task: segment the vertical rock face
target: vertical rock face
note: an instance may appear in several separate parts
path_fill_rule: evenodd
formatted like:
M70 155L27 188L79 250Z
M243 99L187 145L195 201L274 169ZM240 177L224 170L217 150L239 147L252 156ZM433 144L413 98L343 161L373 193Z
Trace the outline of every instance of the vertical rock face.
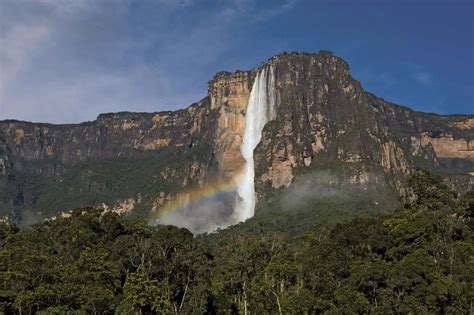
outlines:
M459 158L474 159L474 141L471 139L456 139L449 133L441 135L438 137L432 137L426 133L423 133L420 138L419 143L420 146L423 147L431 146L435 152L437 157L442 158Z
M127 211L151 212L158 211L177 195L191 188L204 187L210 182L227 182L235 178L243 171L246 162L241 150L245 132L249 99L258 73L263 69L273 69L275 87L270 89L275 100L275 113L264 126L260 140L253 153L256 195L262 196L270 190L288 187L300 174L328 168L355 185L372 184L392 188L403 194L407 176L418 167L440 170L445 174L457 176L456 183L473 183L469 173L474 171L473 138L473 116L462 115L444 116L417 112L388 102L364 91L360 83L351 77L348 64L328 51L313 54L301 53L284 53L271 58L266 64L255 70L218 73L209 83L207 97L185 109L158 113L124 113L102 114L95 121L72 125L39 124L8 120L0 122L0 215L25 211L40 213L62 211L84 205L103 205L114 209L117 205L126 204Z
M224 180L232 180L242 169L245 162L240 150L240 148L245 127L245 115L249 99L252 81L252 72L239 72L232 74L225 72L218 73L209 84L209 96L211 104L211 109L217 110L219 114L217 126L215 145L216 158L218 162L220 174Z
M205 99L183 110L172 112L148 113L120 113L100 115L96 121L75 125L62 125L38 124L16 121L0 121L0 157L3 176L0 180L0 209L3 215L15 212L15 218L19 209L42 213L62 211L83 205L97 206L106 203L112 208L131 198L138 199L133 207L145 212L150 210L160 194L171 195L190 186L204 184L215 171L212 148L217 127L218 113L210 109L209 98ZM137 198L140 193L144 198Z
M339 176L346 177L351 183L383 185L395 188L400 193L404 193L405 181L415 168L430 165L437 167L447 166L442 160L448 158L460 158L464 167L461 172L466 176L468 168L473 169L473 150L471 145L474 134L471 124L472 116L443 116L415 112L407 108L389 103L363 90L361 84L350 76L348 63L328 52L321 52L317 54L306 54L302 53L282 54L268 60L275 68L278 112L275 121L269 123L265 129L262 140L255 153L258 192L263 192L267 187L278 188L290 185L295 175L295 168L302 172L310 172L316 169L330 169L339 171ZM410 139L418 139L419 145L416 151ZM452 168L447 171L460 171ZM465 181L470 182L469 176Z
M27 161L48 159L53 158L65 163L74 163L92 159L108 157L116 157L122 155L130 156L142 151L155 151L168 146L181 147L191 146L203 141L212 139L216 125L215 116L208 116L208 103L206 99L198 103L192 105L186 109L174 112L150 113L127 113L105 114L100 115L96 121L73 125L62 125L38 124L16 121L1 121L1 129L4 133L6 144L17 158Z
M337 161L343 162L345 172L354 182L379 181L386 172L392 177L408 174L411 168L396 137L388 130L383 118L369 103L369 96L363 90L360 83L350 77L348 65L341 59L328 52L317 54L285 54L274 57L269 61L275 66L279 109L276 121L269 126L256 153L258 181L260 187L269 185L274 188L290 185L294 176L293 168L300 167L318 166L325 168ZM378 175L372 171L375 166L381 171Z
M10 171L11 167L10 158L10 154L9 149L5 142L5 136L1 134L0 135L0 175L6 176Z

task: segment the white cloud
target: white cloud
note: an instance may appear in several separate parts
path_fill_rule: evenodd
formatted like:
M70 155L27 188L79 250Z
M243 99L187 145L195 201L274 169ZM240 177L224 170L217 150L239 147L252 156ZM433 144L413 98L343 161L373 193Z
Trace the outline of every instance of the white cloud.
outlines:
M12 118L26 120L56 122L75 122L94 119L98 113L122 110L137 111L156 111L183 107L205 95L205 82L210 78L201 76L208 67L231 50L241 48L235 33L251 24L278 14L291 7L293 0L274 5L271 10L259 7L260 2L253 0L218 1L216 6L202 7L204 1L192 0L156 0L152 1L118 0L1 0L0 8L0 119Z

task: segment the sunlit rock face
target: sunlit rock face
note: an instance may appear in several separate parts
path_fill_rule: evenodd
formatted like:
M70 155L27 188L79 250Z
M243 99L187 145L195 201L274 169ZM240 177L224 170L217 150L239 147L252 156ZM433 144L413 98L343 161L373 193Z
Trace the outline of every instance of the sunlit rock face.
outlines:
M417 112L388 102L364 90L359 82L350 76L348 63L329 52L323 51L318 53L284 53L273 57L255 70L219 73L208 83L208 97L182 110L153 113L118 113L102 114L95 121L72 125L51 125L8 120L0 122L0 216L9 215L21 222L23 213L56 213L84 205L115 207L126 204L128 212L155 216L178 196L213 185L220 186L236 181L235 190L223 198L227 208L219 210L219 222L237 222L252 216L253 203L257 204L270 191L291 186L301 174L323 169L332 171L354 185L375 185L392 189L395 193L404 194L408 176L419 166L445 170L462 192L472 184L473 161L474 117L467 115L444 116ZM198 231L216 225L199 217ZM214 210L223 200L213 200ZM189 210L185 216L177 216L182 221L189 217ZM246 132L253 125L258 132ZM257 92L267 100L258 100ZM204 209L198 200L196 208ZM245 207L242 200L250 200ZM192 213L207 213L200 210Z
M425 147L431 146L435 152L438 158L459 158L474 159L474 140L472 139L455 138L454 136L448 133L440 135L437 137L433 137L425 133L421 135L420 142L420 146Z
M215 138L215 149L219 170L219 174L223 180L230 180L236 177L242 169L245 162L240 149L242 142L245 126L245 115L252 85L252 72L237 72L233 74L223 72L217 74L209 84L209 91L210 105L211 109L218 112L217 128Z

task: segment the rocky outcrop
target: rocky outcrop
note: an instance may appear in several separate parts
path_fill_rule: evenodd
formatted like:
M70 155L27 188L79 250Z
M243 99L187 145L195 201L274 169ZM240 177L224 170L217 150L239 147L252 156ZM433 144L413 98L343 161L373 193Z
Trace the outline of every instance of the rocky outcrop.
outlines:
M466 129L470 130L474 129L474 118L467 118L467 119L459 121L453 122L451 125L460 129Z
M464 165L472 165L474 159L472 148L474 131L470 124L473 120L472 116L445 116L421 113L387 102L363 90L359 82L353 79L349 73L349 66L341 59L327 52L316 54L295 53L278 55L269 60L276 69L279 110L276 120L268 125L261 143L256 151L259 189L263 190L269 186L276 188L289 185L295 175L294 169L302 171L316 167L338 169L355 183L379 182L381 177L385 177L385 182L397 189L400 193L404 193L404 187L401 183L418 167L426 166L421 160L434 167L448 166L444 162L446 158L458 158L463 160ZM413 145L413 138L419 145L416 150ZM464 176L470 173L463 171Z
M219 116L217 126L215 146L216 157L219 167L219 171L222 175L224 180L229 180L236 176L241 170L245 162L240 150L240 148L245 127L245 115L250 93L252 72L245 72L239 71L233 74L225 72L218 73L209 84L208 92L212 109L218 110Z
M442 158L459 158L474 159L474 141L471 139L455 139L452 135L448 134L444 134L440 136L436 137L432 137L423 132L420 139L420 146L425 147L431 146L435 153L437 157Z
M242 169L244 160L240 151L245 124L245 116L252 84L259 69L218 73L208 84L208 97L182 110L153 113L121 113L101 114L95 121L72 125L41 124L9 120L0 121L0 214L19 213L23 210L34 211L64 211L75 206L96 205L145 213L157 212L180 193L184 196L187 190L205 186L209 183L227 182L236 177ZM265 126L261 141L254 152L257 192L261 196L270 190L288 187L300 174L322 169L330 169L353 184L366 185L373 183L380 187L391 187L403 194L407 176L420 166L443 170L443 174L456 176L456 183L462 182L471 185L474 168L473 142L474 136L474 116L462 115L445 116L416 112L406 107L393 104L364 91L360 83L351 77L348 63L326 50L315 54L301 53L285 53L272 57L265 66L272 65L275 74L277 117Z
M94 159L98 159L121 156L132 156L138 152L143 151L158 150L164 147L183 147L195 145L202 141L210 141L213 137L217 121L215 116L209 115L209 102L205 99L200 102L192 105L186 109L173 112L151 113L127 113L103 114L98 117L96 121L73 125L36 124L27 122L9 120L0 122L0 128L5 134L4 141L15 157L27 161L42 160L54 157L64 163L74 163Z
M0 132L0 175L6 176L9 173L11 169L11 165L10 158L11 153L7 145L5 140L6 138L4 134L2 135L1 130Z
M257 149L256 158L258 164L259 176L258 180L260 189L269 185L275 188L289 185L292 181L295 168L336 167L343 167L346 176L356 182L365 183L372 168L377 167L392 177L408 175L412 167L406 159L402 148L396 136L389 131L382 116L369 105L369 97L363 90L360 83L351 78L348 65L341 59L328 52L318 54L284 54L274 57L269 61L275 65L279 108L276 121L270 124L265 131L263 140Z

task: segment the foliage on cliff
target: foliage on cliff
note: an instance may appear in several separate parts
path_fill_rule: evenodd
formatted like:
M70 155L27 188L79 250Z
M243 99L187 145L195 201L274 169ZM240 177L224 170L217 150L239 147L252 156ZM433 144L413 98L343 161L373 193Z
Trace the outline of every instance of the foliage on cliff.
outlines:
M22 201L34 201L36 208L24 208L30 212L19 213L22 217L18 221L24 224L35 220L27 217L31 212L36 220L84 205L93 205L97 206L103 203L113 206L118 200L137 199L134 209L135 215L142 215L151 208L154 200L160 192L173 194L183 189L183 181L192 186L196 181L196 175L191 172L193 165L205 172L212 159L212 147L207 144L201 144L180 150L172 148L166 148L158 152L149 152L136 157L119 157L82 162L68 167L55 160L44 162L25 163L23 169L16 174L14 180L0 176L0 216L7 216L11 204L7 196L16 195ZM43 168L63 173L60 179L56 179L39 172Z
M185 314L250 312L255 314L280 313L312 314L317 313L468 313L473 311L474 255L474 196L472 192L460 199L438 179L419 171L412 177L410 184L414 197L412 202L392 213L360 217L344 223L315 225L298 233L284 233L291 226L274 228L257 224L253 221L213 234L195 238L186 230L168 226L151 227L141 220L121 218L115 214L89 208L75 210L71 217L52 220L22 230L8 223L0 224L0 311L7 313L63 313L70 311L89 313L180 313Z

